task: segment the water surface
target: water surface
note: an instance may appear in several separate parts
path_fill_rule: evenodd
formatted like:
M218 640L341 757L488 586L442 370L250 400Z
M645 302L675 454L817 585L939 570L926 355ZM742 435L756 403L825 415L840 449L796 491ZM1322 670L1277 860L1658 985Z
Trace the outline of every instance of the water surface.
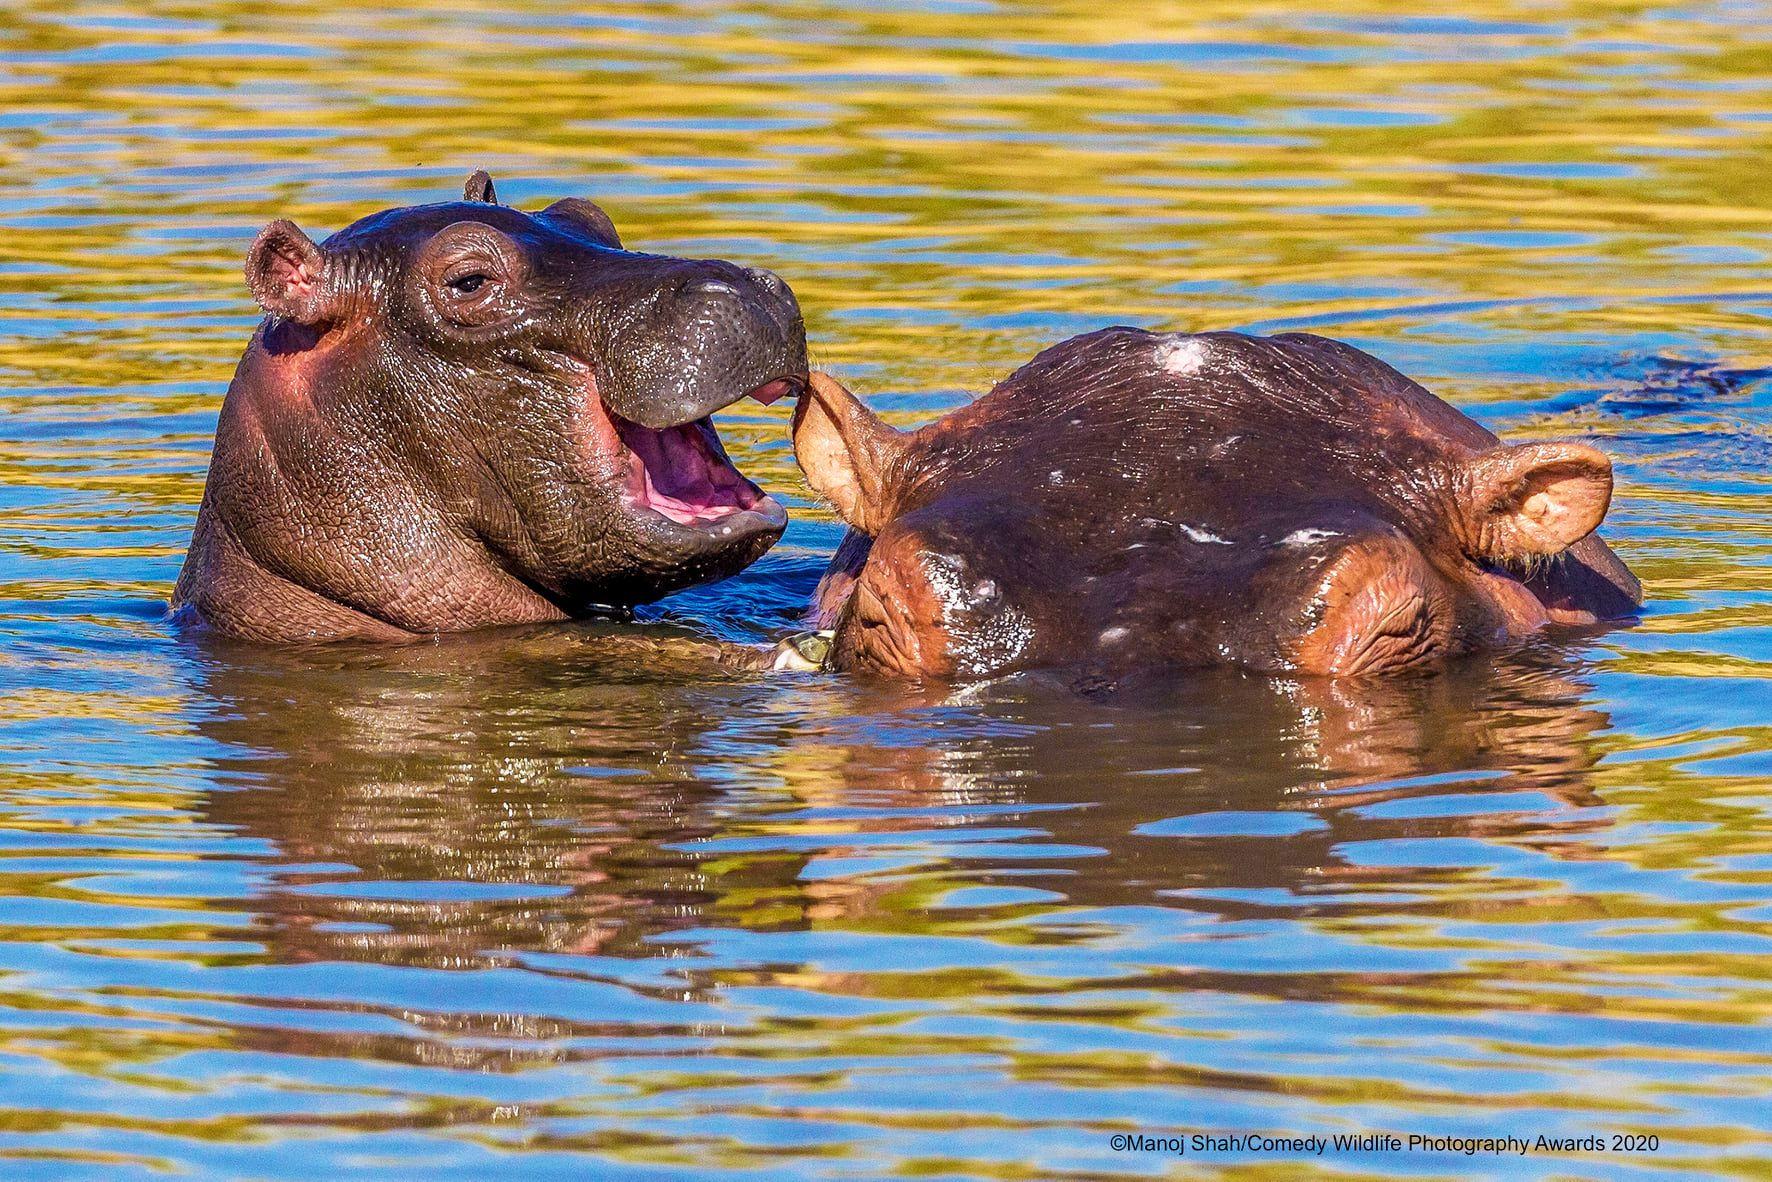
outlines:
M398 6L19 0L0 19L0 911L0 1176L699 1178L1543 1177L1764 1176L1772 1159L1772 261L1772 48L1757 4L1500 3L1480 19L1378 5L1051 3L556 5L509 0ZM1099 703L1030 679L953 692L622 665L588 625L474 636L397 650L275 654L173 633L162 616L198 501L220 394L256 318L237 269L256 228L289 215L318 237L375 208L448 197L479 166L518 204L583 193L604 203L634 246L765 264L790 277L808 310L815 353L903 425L960 404L1045 344L1094 327L1313 329L1355 341L1428 383L1509 439L1590 436L1619 460L1610 536L1652 596L1642 624L1373 687L1202 676ZM739 463L795 506L788 538L741 580L660 604L651 624L758 640L790 627L839 531L792 469L783 408L748 407L721 424ZM1440 1136L1654 1135L1655 1153L1117 1153L1112 1135L1388 1133Z

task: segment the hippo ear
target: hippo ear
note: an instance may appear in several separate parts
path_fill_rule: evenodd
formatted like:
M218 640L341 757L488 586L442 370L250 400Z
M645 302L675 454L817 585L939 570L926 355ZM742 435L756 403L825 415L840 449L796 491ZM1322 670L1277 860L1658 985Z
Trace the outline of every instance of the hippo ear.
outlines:
M497 204L498 200L492 178L485 170L476 170L466 181L463 192L463 200L472 203Z
M543 209L541 216L545 219L567 223L578 232L605 246L621 250L622 244L612 220L604 210L589 200L573 197L557 201Z
M324 253L291 221L280 219L271 223L257 236L249 249L245 267L246 282L261 308L274 315L305 324L312 324L324 319L326 311L323 301L327 264Z
M891 518L890 492L910 437L889 427L839 383L823 372L813 372L795 408L792 435L796 458L812 487L831 502L845 522L868 534L877 533Z
M1480 556L1494 560L1557 555L1598 528L1608 509L1613 487L1611 463L1604 453L1580 443L1538 443L1495 449L1466 462L1463 472L1467 508Z

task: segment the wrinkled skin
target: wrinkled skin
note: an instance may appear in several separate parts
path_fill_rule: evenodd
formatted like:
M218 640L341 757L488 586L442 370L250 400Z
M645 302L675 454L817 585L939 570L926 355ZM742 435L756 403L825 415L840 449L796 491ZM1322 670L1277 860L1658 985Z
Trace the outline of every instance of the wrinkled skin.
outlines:
M476 173L462 201L391 210L363 219L317 246L290 222L273 222L251 246L246 280L268 315L247 349L223 403L205 495L172 605L227 635L267 643L351 639L382 640L615 611L735 573L764 553L785 528L786 511L730 466L707 415L749 393L767 401L800 387L807 373L803 325L793 294L776 275L720 261L676 259L625 251L604 211L584 199L564 199L533 215L498 205L490 179Z
M1582 624L1631 614L1640 605L1640 585L1593 531L1608 508L1613 479L1606 456L1579 442L1504 446L1488 431L1382 362L1350 346L1311 335L1165 334L1114 327L1053 346L974 403L908 435L888 428L831 378L816 373L795 414L795 451L809 479L853 527L818 590L813 622L832 630L829 667L901 677L969 680L1045 666L1111 678L1145 668L1227 665L1271 673L1355 675L1401 671L1516 640L1552 622Z

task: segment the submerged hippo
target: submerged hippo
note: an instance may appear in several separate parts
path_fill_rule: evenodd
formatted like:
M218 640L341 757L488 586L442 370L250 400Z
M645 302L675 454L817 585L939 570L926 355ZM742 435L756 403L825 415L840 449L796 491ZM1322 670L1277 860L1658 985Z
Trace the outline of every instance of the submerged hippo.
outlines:
M1162 666L1232 665L1258 671L1346 675L1399 671L1516 639L1550 622L1584 623L1633 613L1641 587L1593 531L1606 513L1613 485L1609 459L1590 445L1563 442L1502 446L1490 432L1382 362L1350 346L1311 335L1160 334L1116 326L1052 346L977 401L913 433L891 430L836 382L817 374L796 412L793 443L808 478L853 528L817 592L815 624L831 630L828 667L910 677L978 678L1035 667L1073 667L1099 677Z
M498 205L490 178L475 173L462 201L391 210L361 220L317 246L289 221L274 221L251 244L245 278L267 317L246 350L221 409L208 483L172 605L227 634L263 642L360 638L386 640L492 625L554 620L652 601L679 588L732 575L757 558L782 534L786 512L730 464L707 416L749 393L767 402L803 384L807 370L803 322L790 288L772 273L720 261L678 259L625 251L606 213L589 201L568 197L533 215Z

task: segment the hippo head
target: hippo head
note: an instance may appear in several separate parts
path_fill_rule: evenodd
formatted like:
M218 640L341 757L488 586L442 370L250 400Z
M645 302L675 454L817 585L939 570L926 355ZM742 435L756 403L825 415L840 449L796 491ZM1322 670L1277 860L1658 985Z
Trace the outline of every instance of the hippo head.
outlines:
M912 434L891 430L837 383L818 373L795 413L794 448L809 480L853 527L818 592L816 623L833 629L831 666L916 677L977 678L1038 666L1070 666L1111 676L1137 667L1227 664L1260 671L1344 675L1402 670L1519 637L1549 622L1582 623L1632 612L1641 596L1634 578L1592 532L1607 510L1613 482L1608 458L1587 444L1559 442L1504 446L1483 428L1383 363L1349 346L1309 335L1163 334L1114 327L1051 347L979 400Z
M390 210L361 220L317 245L289 221L272 222L250 247L245 276L268 316L247 350L223 406L204 503L174 599L224 631L259 640L403 635L560 618L648 602L686 586L730 576L760 556L783 532L786 511L731 466L708 415L748 394L767 402L804 384L807 368L802 317L789 287L770 272L722 261L679 259L624 250L607 214L589 201L569 197L533 214L498 205L489 177L475 174L462 201Z

